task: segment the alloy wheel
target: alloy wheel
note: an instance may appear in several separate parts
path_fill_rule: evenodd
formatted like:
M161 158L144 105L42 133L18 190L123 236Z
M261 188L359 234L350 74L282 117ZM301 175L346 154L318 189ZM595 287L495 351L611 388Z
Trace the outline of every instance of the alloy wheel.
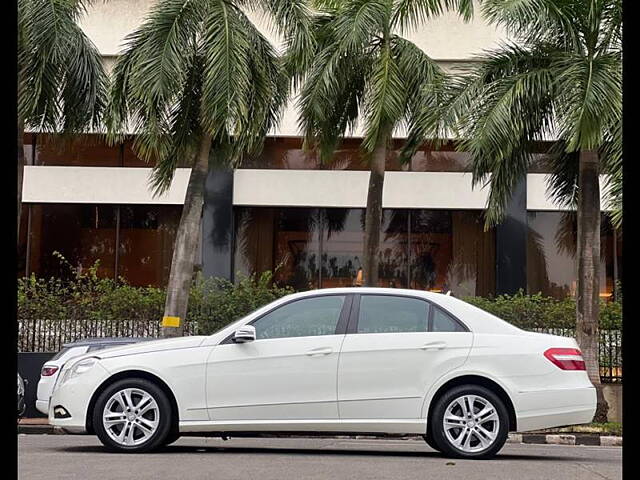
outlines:
M106 402L102 415L102 422L105 430L112 440L122 446L133 446L140 445L146 442L155 434L158 429L160 418L160 409L155 399L147 392L139 388L125 388L114 393Z
M494 405L481 396L468 394L454 399L446 408L443 420L444 433L451 445L464 452L469 453L479 452L487 449L493 445L498 435L500 424L498 413Z

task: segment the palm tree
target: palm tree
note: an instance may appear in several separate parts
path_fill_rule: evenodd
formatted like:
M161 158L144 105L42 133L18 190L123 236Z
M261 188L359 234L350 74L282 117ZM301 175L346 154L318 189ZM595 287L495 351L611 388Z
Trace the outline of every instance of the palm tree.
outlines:
M363 261L364 285L376 286L378 282L378 255L382 210L382 195L387 152L394 130L405 122L410 122L421 104L433 102L443 85L444 74L439 66L423 51L401 35L427 20L442 13L446 8L455 8L466 20L472 16L472 0L344 0L317 2L323 13L316 23L316 50L308 68L299 68L303 83L299 99L300 117L299 121L305 137L305 148L317 148L322 162L329 160L347 130L353 130L358 122L363 127L364 135L361 147L364 158L369 162L370 172L366 211Z
M405 156L410 155L417 144L425 138L444 138L448 135L460 136L459 149L471 152L474 185L486 182L490 187L486 219L487 225L495 224L503 218L506 205L515 186L526 174L531 161L534 143L553 137L557 139L549 151L552 159L549 192L560 204L577 208L577 340L584 356L589 376L598 391L597 421L605 420L608 407L600 387L598 352L600 237L601 212L599 174L611 173L615 204L619 207L621 200L621 125L622 93L621 32L622 0L485 0L482 4L483 15L491 22L504 27L513 40L485 53L477 65L469 68L466 74L452 80L452 86L437 109L424 107L413 126Z
M164 336L182 335L200 232L204 185L211 158L217 165L230 166L247 152L257 152L270 128L276 124L288 90L286 66L273 47L240 8L260 7L269 12L275 25L284 37L288 58L305 65L305 56L313 47L309 13L302 2L287 0L254 1L244 0L162 0L154 5L143 24L126 38L126 45L115 66L107 115L107 126L112 140L116 142L127 128L136 132L134 148L143 159L154 163L151 184L157 195L167 190L178 166L191 166L191 172L182 214L176 237L167 291L164 317L178 317L178 328L164 328Z
M23 142L25 127L45 132L76 133L90 129L97 131L100 125L100 119L106 99L106 77L100 53L78 25L78 21L92 2L88 0L18 0L18 88L17 92L18 108L17 128L18 166L18 216L17 223L19 231L22 206L22 189L24 165L24 147Z

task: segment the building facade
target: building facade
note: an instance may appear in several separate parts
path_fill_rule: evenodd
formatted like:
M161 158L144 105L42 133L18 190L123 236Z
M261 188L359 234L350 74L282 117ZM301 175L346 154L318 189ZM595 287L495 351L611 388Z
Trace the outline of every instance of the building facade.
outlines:
M562 209L547 198L545 156L541 154L513 196L505 222L486 232L483 227L482 210L486 204L487 190L472 186L468 155L447 145L435 150L426 145L404 166L397 161L403 132L396 132L396 149L389 152L383 199L384 215L380 246L380 285L452 292L457 295L492 295L523 290L561 297L575 293L575 213ZM354 285L358 282L364 231L364 213L369 170L358 154L359 132L344 141L330 163L321 165L315 153L303 151L293 100L277 129L269 134L261 155L247 160L234 171L211 171L208 178L198 267L206 275L235 279L258 271L273 270L278 283L300 289ZM123 279L134 285L164 285L168 277L174 240L190 170L179 168L169 192L155 198L147 186L151 166L137 158L130 139L117 146L108 146L96 136L85 135L64 143L49 135L28 132L24 138L26 163L24 179L19 275L66 276L74 269L86 269L99 260L98 274ZM480 19L467 24L449 14L412 33L410 38L448 69L472 60L474 55L505 37ZM148 0L115 0L94 5L82 25L104 55L107 66L111 66L124 36L139 24L152 2ZM601 297L610 298L620 274L622 249L620 237L603 214L602 243ZM276 45L279 39L264 29Z

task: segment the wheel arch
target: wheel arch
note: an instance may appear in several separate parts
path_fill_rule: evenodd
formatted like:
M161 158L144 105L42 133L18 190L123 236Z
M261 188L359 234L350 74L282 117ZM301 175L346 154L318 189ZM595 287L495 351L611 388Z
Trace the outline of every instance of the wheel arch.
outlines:
M430 420L434 406L438 399L447 391L455 386L472 384L482 386L490 390L498 396L503 402L508 411L509 423L509 431L517 431L517 419L514 405L507 391L499 384L495 381L485 376L474 374L465 374L449 379L439 387L431 398L427 413L427 429L429 429L431 424Z
M86 418L86 431L91 434L95 433L93 426L93 411L98 398L105 389L117 381L124 379L130 379L141 378L153 382L166 394L171 406L172 414L172 431L178 431L179 415L179 411L176 399L171 389L166 382L156 375L147 371L141 370L125 370L116 373L104 380L94 392L87 407Z

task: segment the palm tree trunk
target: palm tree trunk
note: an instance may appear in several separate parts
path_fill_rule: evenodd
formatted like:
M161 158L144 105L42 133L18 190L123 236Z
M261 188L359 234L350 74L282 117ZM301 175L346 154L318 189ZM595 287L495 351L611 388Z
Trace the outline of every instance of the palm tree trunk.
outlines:
M180 222L176 236L167 291L164 315L166 317L177 317L179 322L178 327L163 326L163 337L171 337L183 335L196 254L200 235L201 218L204 200L204 190L206 177L208 172L209 158L212 142L211 136L204 134L201 140L200 147L191 172Z
M382 199L388 138L386 134L382 134L372 154L370 169L370 174L365 219L365 231L363 261L364 286L378 286L378 256L382 215Z
M21 213L22 211L22 194L24 170L25 159L24 150L24 120L18 116L17 127L17 240L19 246L20 240Z
M603 422L607 420L608 406L603 394L600 379L598 356L599 336L599 309L600 305L599 290L600 250L600 226L601 218L599 174L599 161L597 151L581 151L579 159L578 199L577 212L577 252L578 258L576 316L576 337L586 364L587 372L597 391L597 408L594 421Z

